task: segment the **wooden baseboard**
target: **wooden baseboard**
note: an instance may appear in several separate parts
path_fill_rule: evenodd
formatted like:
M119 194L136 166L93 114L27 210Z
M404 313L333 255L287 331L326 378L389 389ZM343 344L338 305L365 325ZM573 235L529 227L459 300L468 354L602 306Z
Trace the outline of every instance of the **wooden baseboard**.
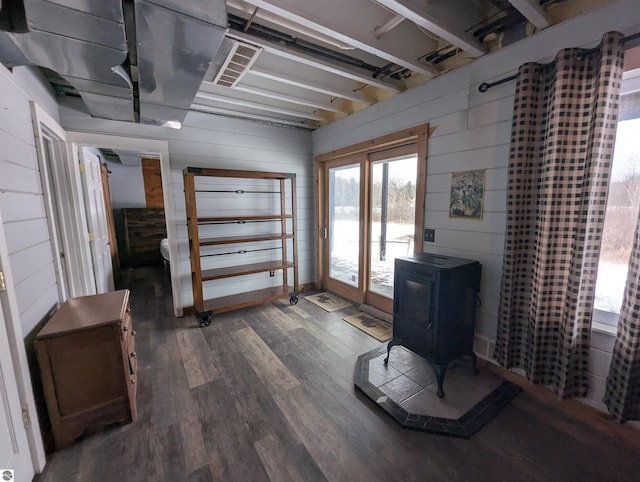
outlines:
M486 369L507 380L520 386L526 395L549 406L556 411L563 412L568 419L574 419L587 424L602 434L624 439L628 443L640 449L640 425L633 423L619 424L611 415L592 406L575 399L562 400L548 387L533 384L524 377L503 368L490 361L479 358L477 363L481 369Z

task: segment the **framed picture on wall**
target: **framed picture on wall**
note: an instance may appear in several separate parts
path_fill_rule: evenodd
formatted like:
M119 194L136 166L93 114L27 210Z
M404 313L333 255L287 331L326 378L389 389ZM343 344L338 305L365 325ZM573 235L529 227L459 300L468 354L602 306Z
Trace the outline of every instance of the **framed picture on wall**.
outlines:
M485 184L485 169L473 170L456 172L452 172L450 198L449 217L454 218L482 219Z

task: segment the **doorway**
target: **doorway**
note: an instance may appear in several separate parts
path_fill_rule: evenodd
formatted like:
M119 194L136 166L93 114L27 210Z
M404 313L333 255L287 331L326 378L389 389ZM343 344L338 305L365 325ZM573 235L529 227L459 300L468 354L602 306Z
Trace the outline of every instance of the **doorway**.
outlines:
M68 132L68 140L80 147L89 146L97 146L114 150L124 150L147 154L152 157L160 160L161 182L163 189L163 195L165 223L167 235L167 249L171 260L178 260L178 240L175 219L175 209L173 199L173 187L171 183L172 176L170 166L168 142L155 140L110 135L74 132ZM179 269L172 269L170 273L173 297L174 315L178 317L183 316L182 287Z
M2 436L0 440L0 467L4 470L12 469L16 472L11 473L22 480L31 480L34 473L27 435L22 417L22 409L16 373L11 355L11 350L2 307L2 300L0 297L0 402L0 432ZM13 480L8 477L3 480Z
M317 158L319 212L318 225L320 235L318 268L320 286L345 297L356 303L369 305L388 313L392 313L393 295L394 261L396 257L409 255L422 250L422 241L426 168L426 146L428 129L426 125L325 155Z

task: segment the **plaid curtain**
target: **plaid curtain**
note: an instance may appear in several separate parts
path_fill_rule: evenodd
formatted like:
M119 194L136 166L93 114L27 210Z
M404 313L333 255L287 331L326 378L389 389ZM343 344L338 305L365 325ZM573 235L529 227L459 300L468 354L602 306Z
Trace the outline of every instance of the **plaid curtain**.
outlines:
M607 379L604 401L612 415L621 422L634 419L640 419L640 213L634 236L634 242L631 254L625 291L618 323L617 335L614 347L610 369Z
M560 51L553 63L546 65L527 63L520 68L517 81L509 163L507 195L507 220L497 338L494 356L503 367L524 369L530 381L551 386L562 398L586 396L588 386L587 374L591 324L596 278L616 128L620 86L623 68L623 34L613 32L605 35L599 47L593 51L567 49Z

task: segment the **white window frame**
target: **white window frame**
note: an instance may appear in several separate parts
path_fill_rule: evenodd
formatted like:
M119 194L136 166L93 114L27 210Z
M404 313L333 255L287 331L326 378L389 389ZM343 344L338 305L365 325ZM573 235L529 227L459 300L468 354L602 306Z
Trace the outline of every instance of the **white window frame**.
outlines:
M604 333L616 335L617 327L619 318L619 314L598 309L594 309L592 321L592 330ZM621 89L621 95L628 94L640 91L640 69L636 69L625 72L624 71Z

